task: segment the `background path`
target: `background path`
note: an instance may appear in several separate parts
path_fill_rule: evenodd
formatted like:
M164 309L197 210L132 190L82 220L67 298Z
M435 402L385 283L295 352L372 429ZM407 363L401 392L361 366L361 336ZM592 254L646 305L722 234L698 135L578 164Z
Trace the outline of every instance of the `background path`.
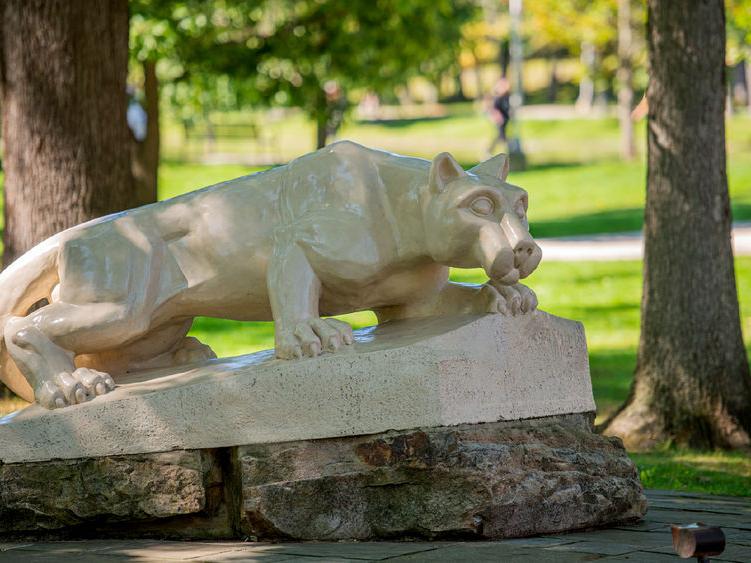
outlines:
M548 261L597 261L620 260L641 260L643 250L643 238L641 232L602 235L536 239L543 250L543 260ZM733 243L735 256L751 256L751 223L734 223L733 234Z
M647 492L650 506L646 519L638 523L600 530L491 542L317 542L280 544L243 542L177 542L149 540L97 540L72 542L0 543L0 561L75 561L79 562L156 561L256 562L271 563L292 561L314 563L360 562L367 561L424 562L568 562L593 561L676 562L681 560L673 553L670 527L671 523L685 524L699 521L723 527L727 540L727 547L720 557L711 557L712 561L751 562L751 499L652 490Z

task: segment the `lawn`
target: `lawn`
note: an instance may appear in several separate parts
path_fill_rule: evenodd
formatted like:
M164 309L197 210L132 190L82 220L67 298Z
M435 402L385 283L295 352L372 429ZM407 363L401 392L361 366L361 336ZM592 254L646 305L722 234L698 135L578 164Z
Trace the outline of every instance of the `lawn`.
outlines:
M538 237L565 236L639 230L642 225L646 168L643 158L643 123L637 127L641 157L633 162L624 162L618 158L618 125L616 119L528 120L522 127L529 162L528 170L511 172L509 180L530 192L530 219L532 233ZM450 151L468 168L482 158L491 130L483 117L465 104L458 104L446 118L405 120L383 123L352 122L342 132L341 137L400 153L430 158L442 151ZM751 220L751 116L739 115L728 120L728 176L735 220ZM259 167L228 165L211 166L187 165L179 161L166 161L161 170L161 197L170 197L198 187L257 171ZM311 150L312 146L306 140L312 132L300 116L293 114L287 123L277 125L285 150L280 152L287 159ZM234 139L225 141L221 149L230 155L245 145ZM180 154L181 140L173 133L166 153Z
M612 119L525 121L522 130L530 164L528 170L513 172L509 180L529 190L531 228L536 237L580 235L635 230L641 228L645 173L643 158L631 163L618 160L617 122ZM639 308L641 285L641 266L640 262L543 263L528 281L538 294L542 309L558 315L582 321L587 333L594 392L600 421L626 398L633 370L639 333ZM443 118L377 123L350 123L341 136L402 153L430 157L444 150L452 151L465 167L474 164L481 156L492 130L482 117L465 105L454 108ZM648 454L635 455L645 486L751 496L751 460L746 454L708 453L667 450ZM256 171L262 168L234 164L212 166L169 159L181 153L179 131L168 124L166 128L165 159L160 169L160 197L167 198L203 186ZM192 333L213 347L220 356L242 354L273 346L273 326L269 323L242 323L211 319L197 319ZM728 121L729 177L735 219L751 219L751 116L737 116ZM285 159L309 151L312 128L294 113L288 120L271 124ZM743 257L736 260L743 326L747 349L751 352L751 258ZM454 270L455 280L481 282L484 277L478 270ZM344 317L357 327L374 323L373 314L362 312ZM219 139L218 149L229 154L244 149L241 143ZM19 408L20 402L0 404L0 413ZM639 128L640 140L644 135L643 124Z

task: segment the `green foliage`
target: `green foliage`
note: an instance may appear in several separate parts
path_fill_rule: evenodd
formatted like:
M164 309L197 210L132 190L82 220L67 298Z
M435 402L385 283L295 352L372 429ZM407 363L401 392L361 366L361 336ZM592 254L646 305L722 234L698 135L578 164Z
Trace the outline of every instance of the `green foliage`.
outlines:
M140 53L160 52L171 59L176 72L173 85L168 86L174 105L205 106L231 102L237 107L258 102L303 108L309 117L320 122L330 116L323 85L332 80L345 90L362 89L379 92L394 88L416 74L434 78L455 63L459 48L461 25L476 15L473 0L378 0L373 2L362 0L232 0L200 1L139 0L134 7L134 28L146 36L132 39L132 48Z
M751 64L751 0L726 0L727 42L727 58L729 64L734 64L744 59Z

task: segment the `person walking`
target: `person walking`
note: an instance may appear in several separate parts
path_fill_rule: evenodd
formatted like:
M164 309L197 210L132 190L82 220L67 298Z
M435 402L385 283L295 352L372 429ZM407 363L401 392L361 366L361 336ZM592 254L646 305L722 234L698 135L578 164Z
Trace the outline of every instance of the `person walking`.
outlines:
M499 143L508 145L506 129L510 120L510 83L505 77L501 77L496 83L494 87L492 101L488 110L489 116L497 128L497 132L488 148L488 154L491 155L495 154L495 148Z

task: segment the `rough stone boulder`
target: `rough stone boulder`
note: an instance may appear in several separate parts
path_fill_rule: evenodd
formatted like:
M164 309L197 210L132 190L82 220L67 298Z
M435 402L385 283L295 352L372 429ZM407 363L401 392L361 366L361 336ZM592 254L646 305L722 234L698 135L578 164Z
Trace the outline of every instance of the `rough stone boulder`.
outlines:
M647 505L636 470L619 440L593 434L587 416L574 415L510 423L502 422L384 433L372 436L240 447L236 450L242 487L241 528L244 533L266 539L368 539L405 537L437 538L446 537L507 538L591 527L642 517Z

